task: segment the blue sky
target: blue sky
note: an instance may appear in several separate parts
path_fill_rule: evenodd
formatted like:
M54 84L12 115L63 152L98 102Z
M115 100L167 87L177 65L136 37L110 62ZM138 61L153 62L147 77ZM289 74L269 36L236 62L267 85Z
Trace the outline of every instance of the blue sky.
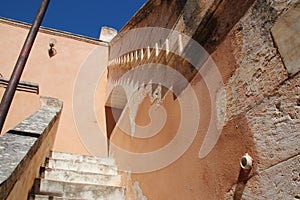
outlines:
M56 29L91 37L95 38L99 37L100 28L103 26L108 26L120 30L126 23L147 0L51 0L47 12L43 21L42 26ZM3 17L25 22L32 23L41 2L41 0L1 0L0 9L0 16Z

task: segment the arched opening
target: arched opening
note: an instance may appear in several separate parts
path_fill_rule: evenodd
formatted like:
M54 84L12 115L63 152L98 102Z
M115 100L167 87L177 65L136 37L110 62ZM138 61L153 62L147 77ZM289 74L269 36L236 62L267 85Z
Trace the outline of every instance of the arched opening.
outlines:
M114 88L110 94L108 99L105 105L105 110L106 124L107 136L109 142L112 133L127 103L127 99L125 91L122 86L118 86Z

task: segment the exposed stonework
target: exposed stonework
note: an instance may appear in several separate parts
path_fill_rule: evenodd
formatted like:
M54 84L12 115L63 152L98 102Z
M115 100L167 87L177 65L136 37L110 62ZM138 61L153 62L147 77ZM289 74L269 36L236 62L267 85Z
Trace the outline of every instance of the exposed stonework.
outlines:
M235 40L236 49L235 54L236 60L240 66L230 80L227 86L227 92L230 98L227 103L233 103L228 106L227 120L238 113L245 112L253 137L258 156L255 160L256 169L254 169L253 174L239 193L242 199L300 199L299 189L300 181L299 155L300 151L299 145L300 141L300 137L299 133L300 127L300 76L298 72L299 61L291 59L293 54L298 51L296 39L291 42L283 42L294 27L283 29L286 25L282 20L295 8L292 8L297 1L285 1L280 3L275 1L260 2L258 1L251 10L253 16L255 10L264 9L248 22L253 25L244 33L248 15L243 19L241 25L234 30L239 40ZM237 189L235 185L229 192L227 198L231 200ZM257 16L261 16L262 21L254 21L259 18ZM271 32L271 27L274 40L272 42ZM250 32L256 29L256 35ZM297 74L289 78L288 74ZM285 57L290 60L285 63ZM253 36L245 39L245 38L252 34ZM290 65L293 60L293 67ZM264 15L269 12L268 16ZM279 49L278 53L277 45Z
M143 192L138 181L133 182L131 176L131 172L127 172L126 177L127 177L126 190L126 199L129 200L145 200L149 199L147 197L143 195Z
M291 9L276 22L272 29L272 34L277 45L279 51L284 63L287 70L290 74L296 74L300 69L300 41L299 35L300 29L300 24L299 20L300 16L300 4L298 4L293 8Z
M298 189L300 185L300 156L299 158L300 150L299 146L300 140L299 132L300 128L300 75L298 74L284 83L259 105L248 112L246 116L252 132L253 132L254 140L258 156L255 162L257 167L253 175L246 184L244 189L241 194L244 199L300 199L300 194ZM236 190L235 185L228 194L228 199L232 199L234 191Z
M300 127L300 74L287 81L276 90L274 92L271 96L267 98L258 106L249 111L246 116L251 126L260 160L259 163L259 168L264 169L276 164L281 161L285 160L300 153L299 143L300 145L300 135L299 133Z
M277 49L273 42L271 34L271 29L277 19L280 15L277 13L282 13L282 10L276 10L266 1L258 0L255 3L241 20L233 29L235 39L233 42L235 47L234 54L238 67L226 86L227 96L227 119L229 119L233 116L250 109L255 105L260 103L265 95L271 94L274 89L278 87L280 83L287 79L288 74L277 51ZM291 1L288 5L290 8L295 1Z
M244 189L242 199L245 200L250 200L254 199L265 200L274 199L272 200L292 199L296 199L294 200L300 199L300 194L299 190L300 186L300 156L298 155L291 158L269 168L254 176L247 181L247 185ZM232 199L235 188L234 186L233 188L227 195L227 199Z
M147 197L143 195L142 190L140 187L139 183L136 181L135 183L134 181L134 186L133 187L135 191L136 196L136 200L147 200Z

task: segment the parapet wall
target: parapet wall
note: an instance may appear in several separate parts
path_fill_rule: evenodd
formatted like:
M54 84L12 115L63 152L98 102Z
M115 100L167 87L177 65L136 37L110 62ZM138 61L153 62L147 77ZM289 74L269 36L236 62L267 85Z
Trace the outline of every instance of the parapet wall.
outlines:
M0 143L1 147L0 152L1 153L0 160L0 165L2 170L0 176L1 180L0 189L0 199L26 199L34 182L35 177L38 177L40 166L42 166L45 159L49 154L52 148L54 143L62 107L62 103L56 99L48 98L43 98L43 107L35 113L23 121L7 133L0 137Z

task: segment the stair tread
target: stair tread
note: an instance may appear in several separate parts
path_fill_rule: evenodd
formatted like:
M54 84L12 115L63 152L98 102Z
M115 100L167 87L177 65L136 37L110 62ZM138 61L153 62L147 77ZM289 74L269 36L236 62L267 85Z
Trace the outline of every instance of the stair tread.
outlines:
M117 175L118 173L118 171L117 166L113 165L109 165L100 163L94 163L84 162L77 160L67 160L52 158L48 158L46 164L47 167L50 168L61 169L77 171L88 172L99 173L111 175Z
M42 167L42 172L41 174L44 179L68 182L80 183L93 184L97 184L113 186L119 186L121 183L121 175L117 174L118 175L110 175L97 173L85 172L69 170L48 168L47 167L43 168Z
M34 194L36 195L31 195L30 199L28 200L50 200L48 199L55 200L87 200L89 199L79 198L67 198L56 196L50 195Z
M49 199L56 200L88 200L92 199L105 200L121 200L125 199L126 187L121 186L124 175L118 170L113 158L103 158L94 156L80 155L75 154L52 151L49 158L47 158L45 167L41 167L40 178L36 178L33 187L32 194L30 194L29 199L36 200L45 200Z
M44 195L48 193L51 194L55 193L64 198L73 198L96 199L104 199L113 200L124 199L125 191L125 187L117 186L111 186L95 184L70 183L68 182L58 181L43 179L36 179L35 182L34 193L37 194L42 194Z
M105 157L100 157L88 155L84 155L68 153L55 151L53 151L50 153L50 157L53 158L57 159L72 160L76 160L84 162L96 163L100 163L108 165L115 165L114 159L113 158Z

